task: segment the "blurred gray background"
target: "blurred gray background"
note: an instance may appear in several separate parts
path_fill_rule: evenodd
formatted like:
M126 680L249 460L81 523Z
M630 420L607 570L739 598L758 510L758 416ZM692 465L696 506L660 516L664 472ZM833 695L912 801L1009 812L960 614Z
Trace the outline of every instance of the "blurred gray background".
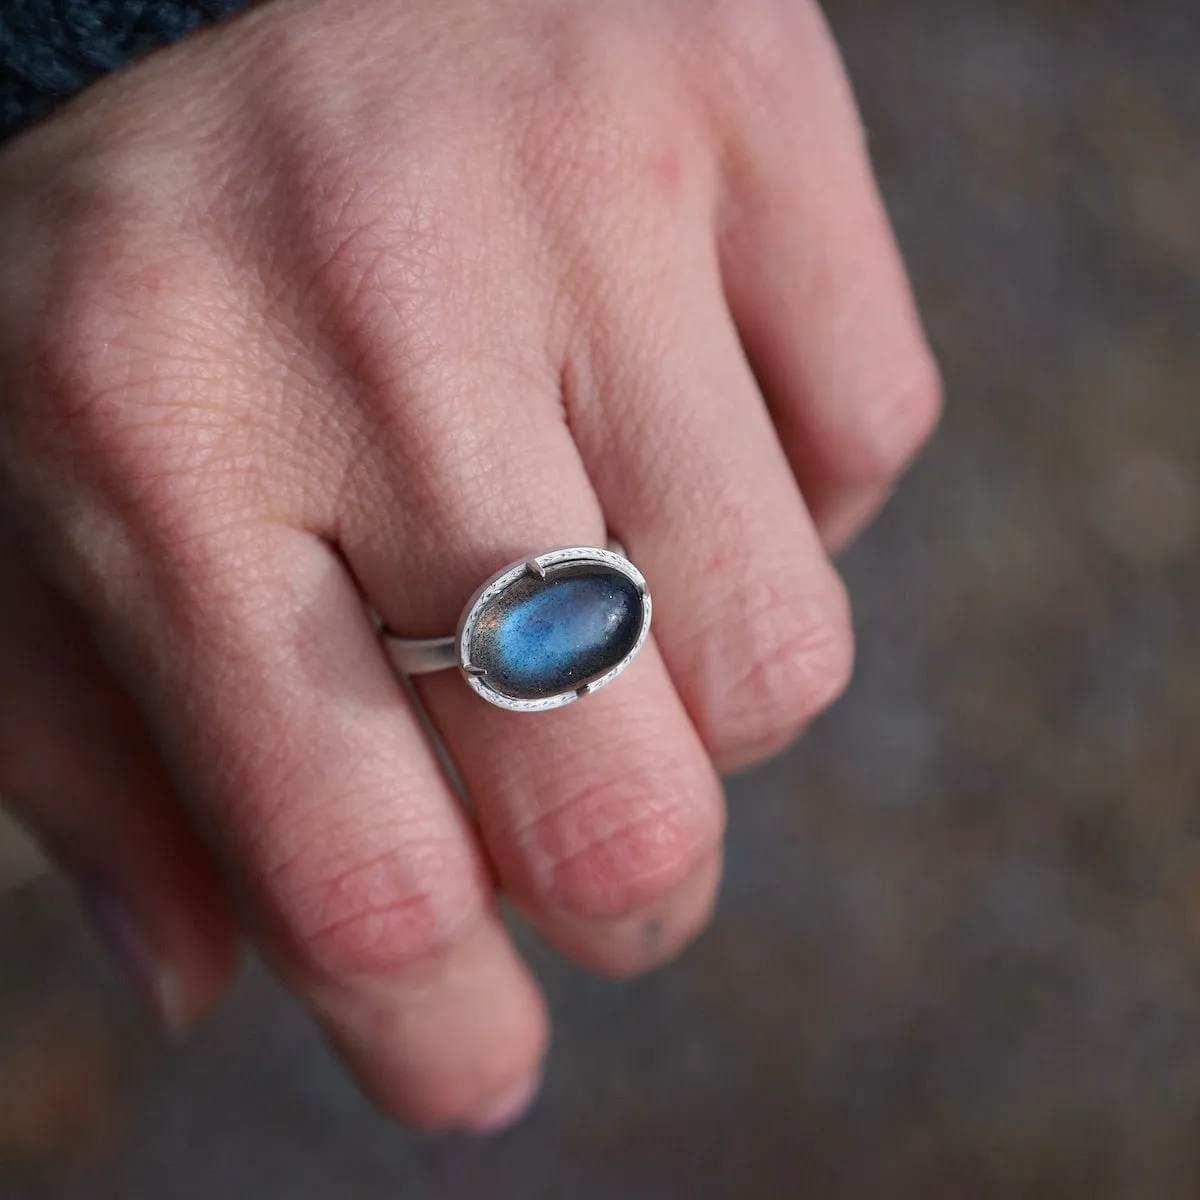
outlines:
M677 966L629 986L592 980L531 945L558 1019L545 1096L525 1126L494 1141L416 1138L390 1127L360 1102L301 1014L253 969L223 1011L184 1046L156 1044L82 932L59 886L36 881L0 897L0 1199L258 1200L819 1197L979 1200L1015 1197L1170 1200L1200 1195L1200 556L1200 5L1191 0L834 0L827 5L860 93L880 173L949 387L946 425L882 521L844 561L861 635L858 674L849 696L780 761L732 782L728 883L715 926ZM0 845L0 871L19 872L14 848Z

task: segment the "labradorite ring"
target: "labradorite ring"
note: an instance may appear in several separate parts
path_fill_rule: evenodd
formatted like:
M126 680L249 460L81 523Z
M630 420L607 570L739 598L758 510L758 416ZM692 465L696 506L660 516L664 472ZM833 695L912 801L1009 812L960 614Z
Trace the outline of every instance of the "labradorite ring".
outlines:
M565 705L611 682L628 666L645 642L651 622L651 599L644 577L616 545L609 548L573 547L551 550L517 560L488 579L466 604L455 635L428 639L405 638L384 630L384 642L396 669L408 676L457 667L470 687L486 700L502 708L517 711L543 711Z

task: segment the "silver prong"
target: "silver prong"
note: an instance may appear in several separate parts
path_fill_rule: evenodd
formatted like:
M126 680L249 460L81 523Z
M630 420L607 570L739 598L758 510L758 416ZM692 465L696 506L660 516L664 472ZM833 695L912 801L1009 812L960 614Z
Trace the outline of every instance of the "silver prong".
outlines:
M482 677L486 675L486 669L474 664L467 664L462 668L467 675L478 677Z
M592 689L592 685L589 683L585 683L576 689L576 698L582 698L588 694Z
M525 567L528 572L543 580L546 578L546 570L536 558L531 558L525 562Z

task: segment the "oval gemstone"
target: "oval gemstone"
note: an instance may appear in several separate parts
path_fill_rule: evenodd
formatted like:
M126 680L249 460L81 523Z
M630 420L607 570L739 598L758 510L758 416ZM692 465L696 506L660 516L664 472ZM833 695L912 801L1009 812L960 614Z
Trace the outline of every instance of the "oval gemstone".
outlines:
M636 584L620 572L603 566L590 565L553 573L553 567L544 580L528 573L509 585L478 614L467 651L470 663L482 671L489 686L515 699L542 699L575 690L607 673L627 657L636 644L642 626L642 599Z

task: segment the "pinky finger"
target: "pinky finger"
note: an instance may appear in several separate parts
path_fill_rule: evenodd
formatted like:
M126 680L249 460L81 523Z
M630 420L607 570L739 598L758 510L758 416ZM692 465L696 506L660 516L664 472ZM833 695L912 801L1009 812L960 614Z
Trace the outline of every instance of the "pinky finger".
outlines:
M939 373L923 332L898 248L873 176L860 121L838 52L816 5L804 6L806 58L780 92L771 123L756 120L744 133L750 149L721 219L721 263L728 302L806 501L828 550L839 550L861 529L883 502L935 426L942 401Z

